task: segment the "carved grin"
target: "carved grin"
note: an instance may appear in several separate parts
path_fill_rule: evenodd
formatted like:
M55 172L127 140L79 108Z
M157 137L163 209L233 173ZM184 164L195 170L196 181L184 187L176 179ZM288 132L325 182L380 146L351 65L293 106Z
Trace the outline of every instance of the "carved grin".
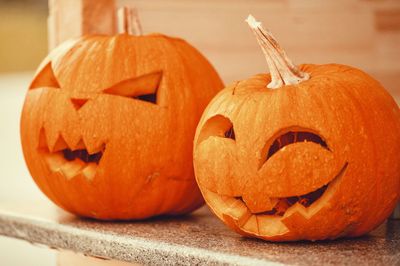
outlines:
M39 152L43 157L47 165L52 172L58 172L68 179L72 179L78 175L82 175L89 180L92 180L96 174L97 168L101 161L101 159L105 150L105 144L102 144L99 149L89 152L86 146L81 139L75 147L69 147L60 135L53 150L47 145L47 141L45 141L45 137L41 136L41 142L39 146ZM44 130L42 129L40 134L44 135Z
M331 181L324 185L310 192L301 195L297 195L289 197L285 197L272 199L275 203L274 207L270 210L261 212L258 214L272 215L283 216L288 209L292 206L298 203L305 207L309 207L316 201L323 196L324 193L330 184L340 176L344 172L347 167L347 163L345 163L339 172ZM266 159L267 160L270 158L280 150L291 144L302 142L311 142L320 145L323 149L330 150L326 142L318 135L308 131L290 131L285 133L278 136L269 147Z
M94 163L98 164L103 154L103 151L101 151L91 154L90 155L86 149L71 150L69 149L63 149L62 152L65 159L69 161L74 161L75 159L79 159L84 162L86 163L90 163L94 162Z
M303 206L304 208L308 208L312 206L316 201L323 197L328 188L336 184L343 175L346 169L347 169L348 163L345 163L339 173L327 184L313 191L306 194L297 196L282 198L278 198L275 205L272 210L263 212L257 213L259 215L280 216L280 217L284 216L287 211L293 206L298 205L296 204ZM236 199L241 200L245 205L245 203L240 197Z
M210 207L220 218L228 222L228 224L235 224L235 228L252 235L263 235L267 237L277 236L285 234L289 231L284 222L285 219L296 213L305 219L310 219L318 212L327 205L340 185L342 178L345 174L348 164L346 163L336 177L327 184L313 192L297 197L281 198L271 211L260 213L252 213L244 201L240 198L220 195L208 189L203 188L203 192L208 201L215 203ZM212 206L219 206L216 210ZM286 204L284 208L279 206Z

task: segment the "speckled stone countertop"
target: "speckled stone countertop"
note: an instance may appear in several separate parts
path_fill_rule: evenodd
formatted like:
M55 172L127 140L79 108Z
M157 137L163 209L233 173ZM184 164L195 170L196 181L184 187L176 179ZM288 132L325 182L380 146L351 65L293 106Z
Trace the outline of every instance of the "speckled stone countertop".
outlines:
M0 202L0 234L41 244L54 248L71 250L93 256L152 265L169 264L214 264L257 265L277 265L281 264L298 265L400 265L400 220L390 220L369 235L358 239L348 239L313 243L309 242L289 243L271 243L242 237L229 230L204 207L190 215L179 218L160 218L139 222L101 222L78 218L68 214L47 202L23 204Z

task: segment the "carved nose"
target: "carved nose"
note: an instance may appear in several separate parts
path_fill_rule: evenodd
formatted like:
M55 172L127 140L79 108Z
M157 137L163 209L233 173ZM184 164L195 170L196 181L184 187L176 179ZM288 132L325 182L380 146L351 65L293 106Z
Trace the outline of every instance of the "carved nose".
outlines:
M88 100L89 99L76 98L72 98L70 99L74 107L77 111L84 106L84 105Z

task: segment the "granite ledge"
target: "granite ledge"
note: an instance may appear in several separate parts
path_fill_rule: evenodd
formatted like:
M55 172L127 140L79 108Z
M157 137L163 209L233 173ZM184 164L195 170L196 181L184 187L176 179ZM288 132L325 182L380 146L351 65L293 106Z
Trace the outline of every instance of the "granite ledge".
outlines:
M78 218L69 214L46 202L38 204L30 204L30 208L21 203L0 204L0 234L11 237L20 239L58 249L65 249L86 254L92 256L150 265L194 265L322 265L352 265L356 264L367 265L400 265L400 220L390 220L369 235L361 238L312 243L308 242L288 243L271 243L242 237L229 230L204 207L190 215L179 218L160 218L137 222L102 222Z

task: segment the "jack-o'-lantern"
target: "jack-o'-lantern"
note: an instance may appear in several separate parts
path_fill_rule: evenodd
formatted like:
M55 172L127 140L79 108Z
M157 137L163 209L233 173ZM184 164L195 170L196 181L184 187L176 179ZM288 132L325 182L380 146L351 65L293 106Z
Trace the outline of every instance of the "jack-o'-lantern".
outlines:
M227 87L214 98L204 112L197 129L194 145L194 161L196 178L206 202L215 214L230 227L241 234L273 241L309 240L332 239L345 236L359 236L375 228L389 215L400 195L400 110L393 99L378 82L360 70L348 66L335 64L321 65L303 65L296 67L289 59L273 37L250 15L248 22L265 54L271 74L260 74Z
M192 155L194 133L202 112L210 100L223 86L219 76L209 62L193 47L183 40L159 34L136 36L124 33L113 36L85 36L63 44L51 52L38 69L26 97L21 120L21 136L24 155L30 172L40 189L56 204L75 214L101 219L139 219L162 214L178 214L190 212L204 203L194 178Z

